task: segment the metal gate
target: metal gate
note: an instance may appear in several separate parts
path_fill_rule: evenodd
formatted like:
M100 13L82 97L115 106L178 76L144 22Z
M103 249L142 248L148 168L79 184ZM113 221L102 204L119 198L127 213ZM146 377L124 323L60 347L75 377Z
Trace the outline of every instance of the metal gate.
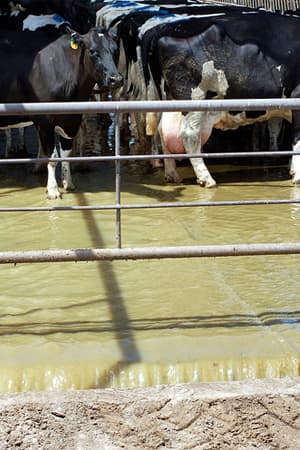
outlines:
M0 264L15 263L28 263L70 261L79 261L145 259L240 256L282 254L300 254L300 243L281 243L224 245L157 247L145 247L127 248L123 246L121 233L122 211L126 209L153 208L209 207L235 205L260 205L296 203L300 203L300 199L285 199L219 202L182 202L146 204L123 204L121 197L121 160L140 160L161 159L162 155L120 155L120 114L129 112L220 111L270 110L274 109L289 110L300 109L300 99L244 99L242 100L211 100L187 101L99 102L47 103L0 104L0 115L25 115L44 114L113 113L115 121L115 152L113 156L56 158L40 158L42 162L55 161L104 161L111 160L115 161L115 203L110 205L78 206L60 206L0 208L0 213L42 211L66 211L91 210L115 210L116 240L116 247L103 249L94 248L55 250L46 250L18 252L14 251L0 252ZM300 154L300 152L284 151L266 152L203 153L198 155L190 154L164 155L163 158L205 158L258 157ZM37 159L25 158L0 160L0 164L31 163Z

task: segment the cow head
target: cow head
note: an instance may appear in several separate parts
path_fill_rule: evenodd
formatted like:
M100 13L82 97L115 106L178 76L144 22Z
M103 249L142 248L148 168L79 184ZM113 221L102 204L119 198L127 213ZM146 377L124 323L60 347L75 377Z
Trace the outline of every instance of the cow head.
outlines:
M84 69L89 75L96 82L100 88L111 89L115 89L121 86L123 82L123 78L118 71L114 59L114 55L116 48L115 40L113 38L107 31L102 28L96 27L98 28L92 28L86 35L81 35L69 29L70 35L70 45L73 50L80 52L80 56L81 64L84 64Z

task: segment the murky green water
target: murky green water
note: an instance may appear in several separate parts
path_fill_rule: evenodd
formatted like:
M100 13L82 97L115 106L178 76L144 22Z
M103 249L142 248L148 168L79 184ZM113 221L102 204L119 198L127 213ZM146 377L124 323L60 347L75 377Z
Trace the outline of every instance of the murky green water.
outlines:
M285 256L231 257L168 260L0 265L1 280L0 309L0 391L128 386L146 386L150 384L299 375L300 339L300 296L299 255ZM128 210L122 212L122 247L285 242L300 242L300 206L296 204L283 205L185 208L175 209ZM188 167L179 168L187 183L177 186L165 185L162 174L158 173L139 179L125 172L122 179L122 203L146 203L168 201L205 201L300 198L300 188L293 187L287 175L287 169L274 168L269 172L261 170L240 170L234 167L216 166L217 189L205 190L194 184L192 169ZM115 211L30 212L1 214L0 237L0 250L62 249L91 247L106 248L115 247ZM45 195L45 177L33 175L27 170L0 166L0 206L42 206L50 204ZM64 195L63 199L50 203L54 205L78 205L111 204L115 199L113 166L101 162L88 173L75 172L76 192Z

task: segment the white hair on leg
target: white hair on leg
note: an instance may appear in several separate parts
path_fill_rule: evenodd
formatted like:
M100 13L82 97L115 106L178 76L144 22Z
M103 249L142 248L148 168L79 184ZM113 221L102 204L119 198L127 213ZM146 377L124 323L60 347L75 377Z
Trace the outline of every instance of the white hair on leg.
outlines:
M292 180L294 184L300 184L300 155L292 155L290 167L290 173L292 176ZM299 141L294 145L293 146L293 151L300 152L300 141Z

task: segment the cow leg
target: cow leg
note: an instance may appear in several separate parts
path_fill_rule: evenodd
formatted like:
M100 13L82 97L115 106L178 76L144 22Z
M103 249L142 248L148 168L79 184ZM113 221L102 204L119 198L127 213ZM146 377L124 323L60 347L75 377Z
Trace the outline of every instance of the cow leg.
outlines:
M40 161L36 161L33 169L33 173L37 173L40 172L45 169L46 164L45 163ZM46 156L42 147L41 141L39 135L38 136L38 150L37 159L44 158L46 158Z
M293 141L293 151L300 151L300 111L293 111L293 136L294 134ZM293 155L291 159L290 168L290 173L292 177L292 182L295 184L300 184L300 155Z
M152 136L151 147L151 154L154 155L160 155L162 150L162 147L160 137L158 132L157 132ZM151 162L152 168L155 169L163 167L163 163L162 163L161 159L152 159Z
M290 173L292 177L292 182L295 184L300 184L300 155L293 155L291 159L290 169ZM293 151L298 152L300 152L300 140L298 140L293 146Z
M256 152L262 150L263 138L265 136L266 130L267 125L266 122L258 122L253 124L252 139L252 146L250 146L250 150L247 151L250 151Z
M130 129L132 134L134 138L134 143L131 147L133 151L133 154L150 154L151 150L151 141L150 137L146 135L146 113L135 113L130 115L131 122L130 123Z
M201 154L202 147L208 139L212 131L214 115L209 116L206 112L192 112L183 117L182 128L181 134L185 151L191 154ZM209 172L203 158L189 158L200 186L208 187L212 187L216 185L216 183Z
M34 124L38 132L39 142L39 148L43 150L47 156L51 154L51 158L58 158L57 150L55 144L55 136L54 127L52 123L47 116L36 116L34 119ZM52 162L52 161L47 164L48 173L47 186L47 195L48 199L56 199L61 197L58 187L56 179L56 172L57 162Z
M164 175L166 182L169 182L178 184L182 182L182 178L179 175L176 169L176 163L175 159L171 158L167 158L169 159L164 159L164 161L165 175Z
M61 178L62 184L65 190L70 191L71 191L75 190L75 186L73 182L71 173L70 164L69 162L64 161L62 162L61 173ZM70 157L72 153L72 149L68 150L62 150L62 157Z
M57 162L48 162L48 181L47 186L48 198L53 199L60 198L61 195L58 188L55 171L56 173ZM75 188L72 180L70 168L70 163L66 161L61 161L61 178L62 184L65 190L74 190ZM59 142L60 151L60 155L58 155L57 149L54 150L51 157L55 158L59 157L63 158L71 156L72 149L68 150L63 150Z
M197 179L197 183L201 186L209 188L216 186L216 182L213 178L209 172L205 163L204 162L203 158L190 158L190 161L194 170ZM201 152L201 143L198 147L198 151L194 152L196 153L200 154ZM193 152L187 151L189 153L193 153Z
M75 188L72 178L70 164L68 161L62 161L61 164L61 180L63 188L68 191L73 191ZM68 139L61 138L60 149L61 157L64 158L70 157L72 155L72 140ZM67 149L62 149L66 141L67 145L71 147ZM71 145L70 143L71 140Z
M278 147L279 136L281 131L283 119L281 118L274 117L267 122L268 126L269 138L269 148L274 151L278 150L279 145Z
M146 113L146 133L151 139L151 155L160 155L162 152L162 146L160 134L159 129L159 125L161 117L161 114L155 113ZM155 169L163 167L162 160L157 158L150 161L152 168Z
M165 112L162 113L160 122L158 127L163 153L167 155L179 153L184 153L184 150L180 136L180 132L182 117L182 113ZM176 160L172 158L164 158L165 177L165 181L173 183L180 183L182 180L178 173L176 169Z
M73 152L74 156L77 152L78 146L79 143L79 153L82 158L85 154L87 139L87 128L86 117L84 116L83 115L81 124L78 132L76 136L73 141Z
M5 130L6 141L5 152L5 158L9 158L10 154L16 155L17 153L19 154L21 150L25 149L24 128L25 127L19 127L21 128L17 128L18 133L18 137L17 144L15 141L13 144L13 128Z
M21 127L18 129L19 133L19 142L18 144L19 148L24 149L25 149L25 128L23 127Z
M12 138L11 129L6 129L5 132L6 141L5 150L5 158L8 158L10 153L12 149Z
M47 194L48 199L56 199L61 197L61 195L58 189L58 187L56 177L56 172L57 162L49 162L47 166L48 170L47 192L48 196ZM51 156L51 157L56 158L60 155L57 154L57 151L55 147L54 150Z

